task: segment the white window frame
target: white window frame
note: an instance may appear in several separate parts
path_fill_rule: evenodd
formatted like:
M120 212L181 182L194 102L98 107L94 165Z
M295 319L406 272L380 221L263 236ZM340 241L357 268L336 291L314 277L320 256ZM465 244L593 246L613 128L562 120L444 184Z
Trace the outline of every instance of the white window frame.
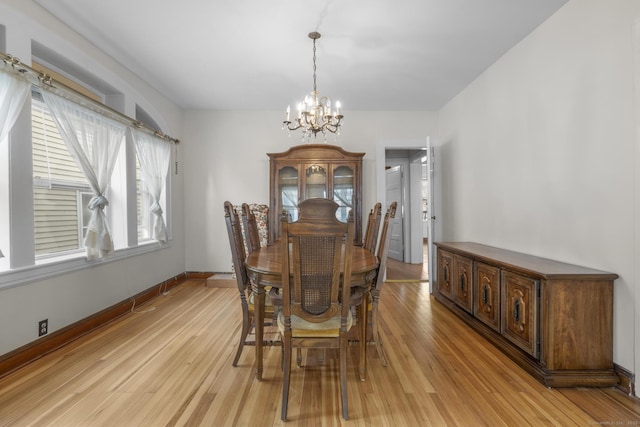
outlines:
M8 230L12 238L8 246L3 246L4 258L0 258L0 289L15 287L74 271L91 267L94 263L108 263L125 259L141 254L169 248L172 244L171 179L171 167L167 177L167 186L163 202L169 242L162 244L153 240L144 240L117 242L115 251L107 257L91 261L86 260L83 247L79 252L63 254L57 256L36 258L34 245L33 200L34 182L32 169L31 112L31 102L29 98L8 138L0 144L0 165L11 165L11 168L4 168L6 175L0 176L0 180L8 180L4 183L0 182L0 204L10 200L5 209L0 209L0 220L7 222L0 225L0 230ZM131 203L125 204L127 212L119 220L137 233L137 222L136 192ZM119 111L124 110L123 106L110 105L104 100L115 100L122 103L124 93L103 96L103 102ZM113 184L110 191L117 191L123 188L132 188L125 183ZM125 150L128 154L136 150ZM132 143L127 139L126 145ZM174 152L172 149L172 165ZM132 209L136 210L132 216ZM9 195L21 195L17 197Z

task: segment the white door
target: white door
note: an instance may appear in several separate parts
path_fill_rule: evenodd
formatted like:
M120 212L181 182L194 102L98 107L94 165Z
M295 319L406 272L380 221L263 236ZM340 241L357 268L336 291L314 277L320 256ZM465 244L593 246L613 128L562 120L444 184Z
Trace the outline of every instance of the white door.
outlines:
M390 221L389 228L390 237L388 257L399 261L404 262L403 245L403 195L402 180L403 170L402 166L396 166L386 170L386 202L387 206L383 208L385 212L391 202L397 201L397 208L395 218Z
M436 272L434 269L435 264L434 229L435 221L436 221L433 196L434 192L434 172L435 156L434 149L431 145L428 137L426 149L427 157L426 161L427 167L427 177L428 181L427 186L427 230L428 242L427 246L428 256L428 268L429 284L431 292L434 292L433 285L435 281Z

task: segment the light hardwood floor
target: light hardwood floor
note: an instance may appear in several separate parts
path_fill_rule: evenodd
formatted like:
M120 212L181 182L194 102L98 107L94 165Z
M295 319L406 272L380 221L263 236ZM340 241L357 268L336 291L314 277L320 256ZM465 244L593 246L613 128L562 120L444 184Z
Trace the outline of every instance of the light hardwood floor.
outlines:
M281 377L279 346L266 348L263 382L255 381L253 369L254 347L245 348L238 367L231 366L237 343L240 317L238 296L236 289L207 287L204 281L190 280L128 315L0 380L0 426L263 426L280 425ZM390 366L382 368L374 347L369 348L367 381L360 382L357 375L357 346L350 347L348 384L350 421L340 419L337 355L328 350L322 362L312 350L304 356L304 367L293 369L289 406L289 426L327 426L342 425L365 426L557 426L640 425L640 402L615 389L548 389L537 382L428 295L428 283L388 283L383 291L379 308L381 332Z
M406 263L389 258L387 260L387 269L386 273L388 281L393 282L429 282L428 263L428 247L426 239L423 246L423 258L424 262L420 264L414 264Z

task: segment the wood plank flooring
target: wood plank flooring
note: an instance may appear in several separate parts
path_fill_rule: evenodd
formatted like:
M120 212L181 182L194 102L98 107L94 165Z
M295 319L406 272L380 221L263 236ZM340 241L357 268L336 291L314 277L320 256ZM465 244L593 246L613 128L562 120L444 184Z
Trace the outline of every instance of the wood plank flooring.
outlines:
M189 280L147 305L0 380L0 426L261 426L284 425L280 420L281 388L280 347L266 347L263 381L254 380L254 348L246 346L237 368L230 366L237 346L240 319L239 300L236 289L207 287L204 280ZM322 361L321 354L310 350L304 355L303 368L293 368L287 426L548 426L640 425L640 402L615 389L548 389L538 383L429 296L427 283L388 283L383 291L379 308L381 331L390 366L382 368L374 347L369 348L367 381L357 380L357 345L350 346L348 383L350 420L340 418L337 354L327 350Z
M428 263L428 247L426 239L423 245L423 258L424 262L420 264L416 264L406 263L389 258L387 260L386 280L390 282L429 282Z

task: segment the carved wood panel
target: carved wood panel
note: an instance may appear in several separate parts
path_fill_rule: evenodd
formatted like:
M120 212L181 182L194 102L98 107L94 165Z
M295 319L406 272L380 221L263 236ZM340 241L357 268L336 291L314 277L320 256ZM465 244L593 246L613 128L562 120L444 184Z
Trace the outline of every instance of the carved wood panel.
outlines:
M474 316L496 331L500 331L500 268L479 262L476 262L475 269L474 294Z
M438 279L437 284L438 288L438 292L449 299L452 299L452 285L453 263L453 254L444 250L438 249Z
M453 292L453 298L456 303L467 312L472 313L473 309L473 259L454 254L454 274L452 286Z
M537 315L538 311L537 306L538 302L537 293L540 281L508 271L504 271L502 275L502 334L508 339L522 349L536 358L538 358L538 338Z

